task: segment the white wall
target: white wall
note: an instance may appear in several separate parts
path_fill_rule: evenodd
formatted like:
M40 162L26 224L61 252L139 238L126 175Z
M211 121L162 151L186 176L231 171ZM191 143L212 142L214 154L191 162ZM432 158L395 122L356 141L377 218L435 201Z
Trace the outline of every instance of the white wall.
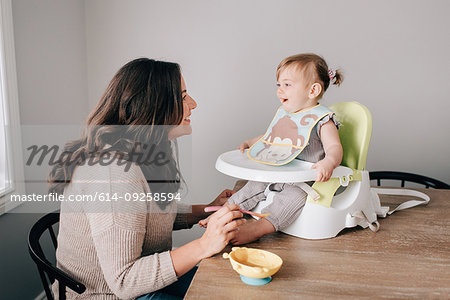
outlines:
M199 105L191 118L194 130L193 139L193 161L196 171L191 181L191 190L199 201L206 202L223 188L232 186L234 179L220 174L213 167L218 154L237 146L241 140L263 133L279 103L275 95L275 69L280 60L289 55L304 52L314 52L324 56L331 67L341 67L346 74L342 87L330 87L323 102L326 106L340 101L355 100L367 106L373 114L373 133L367 165L368 170L402 170L423 174L450 182L450 146L447 116L450 109L448 77L450 45L448 37L450 2L443 0L430 2L405 0L399 1L245 1L152 1L88 0L86 4L86 14L89 92L89 103L92 108L116 70L128 60L142 56L180 62L189 89Z
M60 1L50 0L29 1L25 0L13 0L15 40L21 122L25 125L47 125L78 124L84 120L88 111L87 88L86 50L85 20L84 15L84 5L83 1L65 0Z
M87 89L86 48L84 9L84 2L76 0L41 0L37 1L21 0L12 0L17 73L21 122L28 127L39 125L81 124L87 116L88 110ZM0 216L0 299L33 299L43 291L36 266L29 255L27 247L27 238L30 227L43 215L35 213L16 213L25 209L27 205L25 204L15 209L15 213L10 213ZM26 181L27 194L45 194L47 184ZM48 240L43 246L44 250L52 243ZM46 178L47 172L43 169L42 179ZM31 175L26 172L25 176L28 181ZM22 144L27 145L26 137Z
M37 136L51 135L57 131L63 132L64 128L60 125L75 125L84 123L88 113L87 62L84 1L65 0L61 1L51 0L30 1L26 0L13 0L13 10L18 82L20 114L23 127L22 132L25 162L29 152L25 150ZM37 168L33 170L29 167L25 167L26 188L28 193L43 194L47 192L47 184L45 180L48 174L47 168ZM36 178L44 182L33 182ZM41 143L48 141L42 138ZM71 135L68 139L75 139Z

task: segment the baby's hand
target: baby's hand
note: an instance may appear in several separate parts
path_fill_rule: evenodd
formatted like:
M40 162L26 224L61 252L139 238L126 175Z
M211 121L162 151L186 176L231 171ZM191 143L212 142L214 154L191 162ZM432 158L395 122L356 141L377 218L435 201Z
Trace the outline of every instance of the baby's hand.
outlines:
M317 174L316 181L322 182L324 181L328 181L331 176L334 169L334 165L332 161L331 161L326 158L324 158L318 162L313 165L312 168L317 170Z
M241 143L238 147L238 149L242 152L244 152L245 149L249 148L254 144L261 138L264 136L262 135L260 135L256 137L245 141Z
M247 150L250 146L247 140L243 142L238 146L238 149L243 153L246 148Z

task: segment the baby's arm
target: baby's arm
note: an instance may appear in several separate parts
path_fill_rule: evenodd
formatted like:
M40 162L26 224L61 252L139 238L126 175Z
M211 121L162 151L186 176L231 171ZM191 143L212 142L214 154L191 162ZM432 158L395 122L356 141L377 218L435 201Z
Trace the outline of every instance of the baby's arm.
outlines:
M238 147L238 149L242 152L244 152L244 150L250 147L258 141L263 135L260 135L256 137L245 141L241 143Z
M320 133L321 140L324 148L325 154L325 158L321 160L312 166L313 169L317 169L317 176L316 181L327 181L331 176L334 169L341 163L342 159L343 152L339 137L338 131L334 122L331 120L321 126Z

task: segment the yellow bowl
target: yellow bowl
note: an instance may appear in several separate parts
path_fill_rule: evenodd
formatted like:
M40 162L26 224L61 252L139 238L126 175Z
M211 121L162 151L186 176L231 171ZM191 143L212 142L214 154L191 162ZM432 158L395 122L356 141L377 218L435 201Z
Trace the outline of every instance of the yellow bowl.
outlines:
M239 247L233 247L231 253L224 253L223 256L225 259L229 259L233 269L241 275L252 278L265 278L271 276L277 272L280 268L283 262L281 258L277 255L268 251L253 248Z

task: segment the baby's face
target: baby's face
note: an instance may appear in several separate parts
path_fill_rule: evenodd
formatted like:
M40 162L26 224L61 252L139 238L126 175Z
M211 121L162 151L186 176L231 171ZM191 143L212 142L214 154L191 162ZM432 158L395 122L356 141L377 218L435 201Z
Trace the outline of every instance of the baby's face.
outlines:
M293 113L312 106L318 104L315 100L310 98L309 93L310 88L307 84L304 79L301 71L293 65L287 67L282 71L280 72L279 77L277 83L278 88L277 95L286 111Z

